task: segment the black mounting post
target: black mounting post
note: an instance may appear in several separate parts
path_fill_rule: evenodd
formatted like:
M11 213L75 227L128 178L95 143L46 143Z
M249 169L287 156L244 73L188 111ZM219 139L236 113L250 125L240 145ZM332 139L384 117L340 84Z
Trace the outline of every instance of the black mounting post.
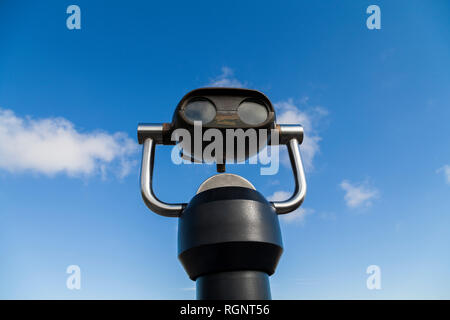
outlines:
M178 244L178 256L190 278L197 282L197 299L241 299L246 300L271 298L269 276L274 273L283 250L278 215L293 212L302 204L306 194L306 181L299 146L303 140L303 128L297 124L276 124L275 119L275 110L269 99L259 91L234 88L200 88L190 92L182 98L175 110L171 123L143 123L138 125L138 142L143 145L140 188L144 202L150 210L160 215L179 219ZM153 188L153 176L156 145L174 145L182 137L182 158L193 162L204 163L203 153L208 147L209 138L196 145L196 135L206 133L211 129L225 137L216 151L217 157L222 153L223 159L209 159L216 163L218 174L205 180L189 203L175 203L162 201L156 195ZM286 200L268 202L245 177L224 173L226 162L232 163L241 162L254 156L267 145L285 145L288 149L295 185L292 195ZM257 146L251 147L250 138L236 139L236 135L227 136L228 130L239 130L239 135L250 129L259 136ZM185 134L177 138L178 128ZM184 147L185 140L191 143L189 147Z
M212 188L199 193L192 199L179 218L178 245L179 258L190 278L196 281L197 291L197 299L242 299L247 300L271 298L269 276L274 273L283 250L278 217L272 205L258 191L248 188L235 186Z

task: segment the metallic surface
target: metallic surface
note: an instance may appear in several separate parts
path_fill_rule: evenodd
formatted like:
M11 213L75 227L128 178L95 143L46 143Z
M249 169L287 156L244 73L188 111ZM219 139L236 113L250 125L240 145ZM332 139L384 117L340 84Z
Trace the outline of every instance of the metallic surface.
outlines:
M293 138L294 139L290 139L287 145L288 150L295 181L295 187L293 195L287 200L283 201L275 201L271 202L273 206L278 214L285 214L293 211L299 207L304 200L306 193L307 188L303 165L299 149L299 143L297 139Z
M276 125L276 127L279 133L279 144L288 144L291 139L297 139L300 145L303 141L303 138L304 134L303 127L300 125L284 124L280 125Z
M143 156L141 170L141 194L146 205L153 211L161 215L169 217L179 217L181 213L187 204L183 203L177 204L171 204L160 201L154 193L152 185L152 177L153 173L155 144L164 144L163 137L165 129L164 124L139 124L138 129L138 138L139 142L144 144ZM295 187L293 195L287 200L283 201L275 201L271 202L275 210L279 214L285 214L293 211L299 207L303 202L305 197L307 188L303 165L298 145L303 141L303 127L299 125L276 125L279 132L279 144L286 144L288 149L291 164L295 181ZM209 184L207 179L200 187L197 193L211 188L204 187ZM250 182L242 178L243 179L254 189Z
M143 144L146 139L148 138L152 138L155 142L157 144L162 144L163 142L163 138L164 124L150 123L140 123L137 130L138 134L138 140L139 144Z
M181 213L186 206L187 205L183 203L177 204L170 204L163 202L158 199L154 193L152 183L154 163L155 141L151 138L146 138L144 142L142 161L141 170L141 193L144 201L148 208L154 212L163 216L170 217L179 217Z
M226 187L243 187L251 189L256 190L255 188L249 181L242 177L234 174L230 174L224 173L226 174L218 174L211 177L206 180L201 184L196 193L197 194L204 191L215 188Z

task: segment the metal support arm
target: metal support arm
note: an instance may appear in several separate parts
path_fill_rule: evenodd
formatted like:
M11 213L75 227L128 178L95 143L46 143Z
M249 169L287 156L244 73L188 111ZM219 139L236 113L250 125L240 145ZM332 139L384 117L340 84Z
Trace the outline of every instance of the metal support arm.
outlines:
M141 177L140 181L142 198L149 209L158 214L168 217L179 217L184 208L188 205L184 203L174 204L166 203L159 200L154 193L152 181L153 177L154 161L155 147L158 142L158 140L162 142L162 137L160 140L158 136L162 136L162 125L140 125L138 128L138 134L139 138L142 138L143 144L143 151L141 169Z
M279 125L278 125L280 144L286 144L289 154L289 156L295 181L295 187L293 195L288 200L282 201L275 201L271 202L277 213L282 214L290 213L296 209L303 203L306 193L307 188L305 175L299 148L299 143L301 143L303 139L303 128L298 125Z
M153 190L152 180L153 176L155 148L156 144L162 144L163 124L143 124L138 126L138 134L139 142L144 144L141 168L141 193L144 201L148 208L154 212L163 216L170 217L179 217L184 209L188 204L182 203L171 204L160 201L156 196ZM293 211L301 205L305 197L307 187L299 146L303 139L303 128L298 125L278 125L279 135L279 143L287 146L295 181L295 187L293 195L287 200L283 201L275 201L271 202L277 214L285 214Z

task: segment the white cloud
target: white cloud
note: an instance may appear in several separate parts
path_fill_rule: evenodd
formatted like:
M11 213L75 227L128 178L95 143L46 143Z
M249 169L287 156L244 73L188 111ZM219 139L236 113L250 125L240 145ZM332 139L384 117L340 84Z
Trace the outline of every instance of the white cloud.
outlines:
M231 68L224 66L226 67L222 67L222 73L217 77L211 80L208 86L215 87L235 87L240 88L244 87L244 84L234 77L234 72Z
M137 151L137 144L124 133L109 134L104 132L97 132L84 133L77 131L71 122L63 118L49 118L41 119L21 118L15 115L13 111L0 109L0 168L13 173L27 171L42 173L51 176L61 172L71 176L85 176L100 173L104 179L108 172L112 171L121 178L127 175L135 162L129 157Z
M447 184L450 184L450 165L445 165L436 171L438 172L436 173L440 173L442 172L445 178Z
M313 159L320 150L320 146L319 144L322 139L317 132L317 124L320 119L329 113L324 108L320 107L309 108L305 111L301 111L294 103L292 99L288 99L287 101L282 101L274 104L277 111L277 122L281 124L301 124L304 128L304 140L300 148L305 168L309 170L313 168ZM287 152L283 152L282 159L283 163L289 165L289 158ZM309 98L305 97L301 99L301 104L306 104Z
M290 213L279 215L280 219L285 222L288 223L297 223L302 225L305 223L305 219L307 215L312 214L315 210L301 207ZM273 195L269 196L268 199L270 201L281 201L286 200L290 197L291 193L284 191L276 191Z
M181 288L182 291L196 291L196 287L194 286L189 287Z
M378 198L379 194L378 190L374 188L369 186L367 183L353 184L346 180L341 182L340 186L345 192L344 199L348 207L352 208L363 207L367 207L371 205L374 199Z

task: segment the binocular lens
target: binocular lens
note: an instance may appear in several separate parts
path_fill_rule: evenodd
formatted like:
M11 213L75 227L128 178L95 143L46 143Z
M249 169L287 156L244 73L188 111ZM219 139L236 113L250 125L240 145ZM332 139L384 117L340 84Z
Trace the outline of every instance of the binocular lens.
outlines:
M258 103L251 101L245 101L238 107L238 114L241 120L245 123L251 125L257 125L262 123L266 120L268 116L268 112L266 107Z
M211 122L215 118L216 114L216 110L214 106L210 101L206 100L195 100L188 103L185 108L184 111L185 116L192 122L196 121L200 121L204 124Z

